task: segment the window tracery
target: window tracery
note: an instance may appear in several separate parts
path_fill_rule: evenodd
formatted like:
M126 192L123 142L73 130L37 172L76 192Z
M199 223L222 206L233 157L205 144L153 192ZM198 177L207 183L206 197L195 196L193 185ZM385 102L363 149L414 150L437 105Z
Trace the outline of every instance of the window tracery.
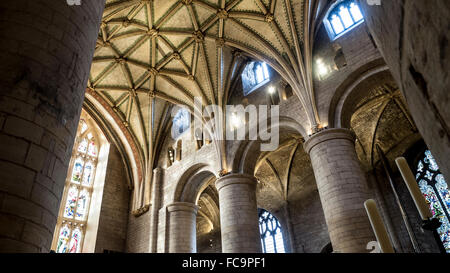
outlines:
M327 17L325 21L328 31L332 39L335 39L342 35L359 24L364 21L363 15L357 3L353 0L344 0L346 1L341 1L333 7L329 12Z
M243 87L244 96L246 96L261 86L269 82L270 78L270 75L267 64L263 62L252 61L246 65L243 72L242 72L241 76Z
M448 253L450 253L450 195L448 187L443 175L440 172L437 164L430 151L426 150L423 155L421 160L417 163L416 180L418 181L419 187L430 207L433 217L438 219L442 224L438 231L444 246Z
M284 242L282 233L281 226L277 218L267 211L263 209L258 209L259 220L259 224L261 239L263 253L285 253Z
M82 118L79 123L68 175L66 181L61 207L55 231L57 238L55 252L60 253L77 253L81 252L83 241L85 234L90 205L90 201L92 196L94 180L98 159L98 140L97 135L92 127Z

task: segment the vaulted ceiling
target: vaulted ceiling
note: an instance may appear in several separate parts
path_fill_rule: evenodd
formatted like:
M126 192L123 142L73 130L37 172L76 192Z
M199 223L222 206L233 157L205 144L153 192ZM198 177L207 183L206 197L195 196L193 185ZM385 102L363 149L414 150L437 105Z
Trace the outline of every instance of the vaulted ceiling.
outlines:
M258 206L272 212L280 209L288 202L295 200L300 200L309 195L317 187L315 183L313 171L309 157L303 148L303 141L300 135L293 134L283 134L280 139L280 144L277 150L261 154L255 167L254 175L259 181L257 189L257 196Z
M217 190L214 185L210 185L203 191L199 198L198 203L199 209L197 215L197 235L205 234L209 233L214 230L215 231L220 230L219 202L219 198Z
M350 123L356 135L356 151L364 169L369 170L373 168L381 160L375 146L379 145L381 149L386 155L390 162L394 162L396 156L403 153L416 142L420 140L421 138L407 108L406 103L393 79L375 86L369 89L364 96L359 99L354 105Z
M148 170L152 169L157 144L160 143L170 117L170 104L186 104L192 111L194 97L201 97L204 104L217 104L223 107L226 103L233 79L240 73L248 57L265 61L292 87L302 104L304 113L313 129L321 125L317 114L312 83L312 49L316 30L325 6L331 1L319 0L107 0L88 84L88 88L103 98L117 114L137 144L141 160Z

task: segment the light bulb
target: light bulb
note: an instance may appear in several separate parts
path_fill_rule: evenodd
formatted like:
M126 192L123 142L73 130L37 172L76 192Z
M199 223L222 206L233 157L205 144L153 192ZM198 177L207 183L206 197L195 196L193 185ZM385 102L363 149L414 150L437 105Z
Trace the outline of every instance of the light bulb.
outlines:
M239 127L241 122L240 121L237 115L235 114L237 113L232 113L230 120L232 126L235 128Z
M322 76L326 75L328 73L328 69L322 64L320 65L319 66L319 74Z

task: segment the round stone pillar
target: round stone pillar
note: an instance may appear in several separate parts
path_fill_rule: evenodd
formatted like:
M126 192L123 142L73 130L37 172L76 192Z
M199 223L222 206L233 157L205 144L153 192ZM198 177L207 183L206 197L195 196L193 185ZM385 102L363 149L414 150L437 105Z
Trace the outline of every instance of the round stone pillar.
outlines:
M196 253L196 219L198 208L195 204L184 202L176 202L166 206L169 213L169 253Z
M332 245L335 252L350 253L356 253L369 252L366 248L368 243L376 240L374 236L366 213L364 207L364 203L368 198L366 177L360 167L356 153L354 143L354 137L349 129L327 129L312 136L305 142L304 146L305 150L310 156L321 201Z
M0 252L49 252L56 223L61 198L87 83L105 2L104 0L81 1L81 5L68 5L69 1L61 0L1 0L0 5L2 19L0 25L0 98Z
M258 220L256 197L256 189L257 181L255 177L245 174L230 174L220 178L216 182L216 187L219 193L220 217L222 248L222 253L261 253L261 239L259 231Z

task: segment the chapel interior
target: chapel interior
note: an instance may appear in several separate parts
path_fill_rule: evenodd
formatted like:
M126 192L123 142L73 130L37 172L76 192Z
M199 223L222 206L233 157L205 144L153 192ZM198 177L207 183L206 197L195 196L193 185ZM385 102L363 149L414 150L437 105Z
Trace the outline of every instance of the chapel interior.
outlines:
M395 253L450 253L450 45L450 1L365 0L1 0L0 9L0 253Z

